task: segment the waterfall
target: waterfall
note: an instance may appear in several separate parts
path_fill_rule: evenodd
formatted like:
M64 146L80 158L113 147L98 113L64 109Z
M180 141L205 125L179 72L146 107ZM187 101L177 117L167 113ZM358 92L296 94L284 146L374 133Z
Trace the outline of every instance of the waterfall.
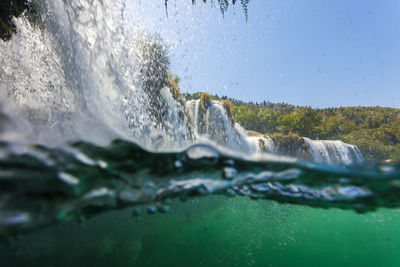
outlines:
M8 42L0 40L0 107L2 112L8 115L13 123L12 132L2 131L1 140L44 144L48 146L56 146L72 140L88 141L101 145L108 144L112 138L119 138L138 143L146 149L161 151L180 150L195 142L212 143L233 150L251 154L259 154L265 152L276 152L276 147L272 139L261 134L248 134L244 128L234 121L230 110L225 103L214 100L194 100L185 102L183 97L169 89L166 76L168 65L165 56L165 45L162 40L152 33L146 31L126 18L128 1L54 0L50 1L38 1L41 20L34 25L23 15L13 20L17 31ZM362 162L361 152L355 147L339 141L314 141L304 138L315 161L336 164L349 164Z
M153 88L164 84L158 84L166 72L160 62L152 62L154 57L144 45L154 46L159 40L136 25L129 27L124 14L127 3L123 1L91 1L87 0L73 1L53 0L55 1L40 1L40 12L42 20L34 27L24 15L14 19L16 34L7 42L0 40L0 104L3 112L10 115L13 121L20 127L19 132L24 133L21 140L49 145L57 145L72 140L85 140L105 145L111 138L118 137L137 142L148 149L161 150L181 149L192 142L191 130L187 119L184 115L184 106L174 98L168 88ZM155 86L147 89L148 84Z
M203 107L200 103L201 100L186 101L186 108L192 120L193 124L198 136L213 141L218 144L239 148L239 150L246 151L248 150L248 144L245 138L237 129L234 122L227 115L227 113L222 103L214 100L210 102L209 107Z
M88 0L72 1L42 1L40 27L32 25L27 17L21 16L15 19L16 32L9 41L0 41L0 71L1 107L3 112L10 115L19 127L18 132L23 134L19 141L44 144L54 146L73 140L83 140L93 142L101 145L116 137L139 143L144 147L151 150L179 150L194 142L211 142L234 150L252 154L273 151L273 141L265 136L249 137L241 126L235 123L222 102L214 101L203 111L199 101L189 101L184 105L184 99L178 99L163 82L166 65L162 65L163 42L139 27L129 28L124 15L127 3L123 1L111 1L93 2ZM150 50L159 45L161 51Z
M256 136L249 136L246 132L246 130L237 123L235 123L232 117L222 102L214 100L212 100L205 106L201 104L201 100L190 100L185 103L186 110L192 121L198 139L203 140L210 140L215 143L230 148L228 149L244 152L250 154L274 151L274 144L271 138L262 135Z
M304 137L304 141L305 141L314 160L317 162L332 164L348 165L355 164L360 164L364 161L361 153L357 147L353 145L347 144L341 141L337 140L312 140L308 138Z

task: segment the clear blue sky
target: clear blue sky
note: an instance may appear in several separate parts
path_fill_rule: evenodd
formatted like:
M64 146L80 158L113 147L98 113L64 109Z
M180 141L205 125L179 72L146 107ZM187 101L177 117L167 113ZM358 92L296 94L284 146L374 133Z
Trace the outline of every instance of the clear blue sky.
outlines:
M151 31L157 31L171 46L172 69L182 78L182 90L186 92L207 91L214 94L225 95L246 101L259 101L284 102L297 105L308 105L314 107L345 106L388 106L400 108L400 0L394 0L259 0L251 0L249 6L249 20L246 24L240 4L229 10L223 19L218 9L200 2L192 8L190 0L169 0L169 19L165 17L164 0L141 0L136 7L134 18Z

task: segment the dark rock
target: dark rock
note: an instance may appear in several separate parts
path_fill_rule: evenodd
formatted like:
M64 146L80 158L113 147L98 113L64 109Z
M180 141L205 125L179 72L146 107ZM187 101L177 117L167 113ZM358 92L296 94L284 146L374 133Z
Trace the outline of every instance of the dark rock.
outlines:
M13 25L12 20L13 17L18 17L24 13L33 21L36 16L34 1L22 0L0 0L0 38L6 41L10 39L13 32L15 32L15 25Z

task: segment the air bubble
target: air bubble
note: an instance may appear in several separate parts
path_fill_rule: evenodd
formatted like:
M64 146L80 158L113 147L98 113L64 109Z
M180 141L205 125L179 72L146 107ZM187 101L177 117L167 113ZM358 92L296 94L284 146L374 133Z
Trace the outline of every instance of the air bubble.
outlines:
M174 163L175 168L179 169L183 167L183 165L182 161L178 160L177 159Z

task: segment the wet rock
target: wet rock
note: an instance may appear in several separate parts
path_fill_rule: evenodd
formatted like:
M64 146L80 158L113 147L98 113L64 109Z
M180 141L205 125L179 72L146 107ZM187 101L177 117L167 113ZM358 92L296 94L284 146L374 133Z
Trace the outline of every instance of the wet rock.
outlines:
M35 7L32 1L26 0L0 0L0 38L6 41L10 39L13 32L15 32L15 28L12 22L12 17L19 17L24 12L32 22L36 16Z

